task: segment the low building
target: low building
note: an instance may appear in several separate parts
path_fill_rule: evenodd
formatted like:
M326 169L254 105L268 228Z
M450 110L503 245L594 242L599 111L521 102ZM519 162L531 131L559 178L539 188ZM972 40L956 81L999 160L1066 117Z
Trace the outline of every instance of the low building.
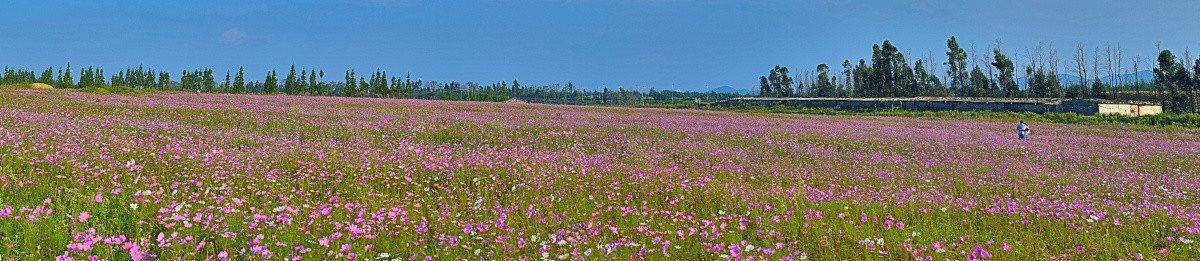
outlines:
M1163 110L1161 105L1142 102L1120 102L1111 100L1095 99L1073 99L1061 103L1059 110L1061 112L1072 112L1082 115L1091 115L1114 114L1133 116L1150 115L1162 113Z

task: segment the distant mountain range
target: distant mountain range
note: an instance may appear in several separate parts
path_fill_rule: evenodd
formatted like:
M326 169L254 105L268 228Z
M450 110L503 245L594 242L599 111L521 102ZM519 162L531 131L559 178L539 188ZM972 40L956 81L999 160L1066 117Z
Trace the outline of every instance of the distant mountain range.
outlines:
M723 86L713 89L709 92L720 93L733 94L750 95L754 95L758 93L752 90L744 89L736 89L732 87L728 86Z

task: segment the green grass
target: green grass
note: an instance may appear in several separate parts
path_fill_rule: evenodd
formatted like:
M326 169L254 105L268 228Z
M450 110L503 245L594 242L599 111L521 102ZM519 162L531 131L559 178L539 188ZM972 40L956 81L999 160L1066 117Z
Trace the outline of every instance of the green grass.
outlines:
M134 94L155 93L160 91L144 89L139 89L131 88L126 86L104 85L106 86L93 87L81 88L77 90L84 92L98 94Z

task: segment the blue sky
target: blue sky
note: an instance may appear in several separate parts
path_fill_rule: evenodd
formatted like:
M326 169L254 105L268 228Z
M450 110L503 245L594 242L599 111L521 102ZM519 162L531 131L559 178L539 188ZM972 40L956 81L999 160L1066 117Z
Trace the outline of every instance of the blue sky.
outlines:
M672 0L470 1L400 1L374 0L286 1L95 1L8 0L0 10L0 65L30 68L58 67L69 62L74 66L101 66L110 72L138 64L170 71L176 79L182 70L209 67L220 73L245 65L249 77L259 81L270 68L285 70L291 65L326 70L326 80L341 80L345 70L353 68L360 72L381 69L394 75L408 73L422 80L490 82L519 80L527 85L573 82L582 88L706 90L724 85L749 89L757 88L757 77L778 64L797 70L811 70L823 62L840 71L841 60L869 58L871 45L888 39L911 57L932 55L938 64L945 63L945 40L953 35L967 48L973 43L981 56L1000 39L1003 49L1021 54L1040 43L1058 49L1061 60L1068 60L1076 45L1083 43L1090 49L1108 43L1121 44L1127 61L1140 55L1146 63L1154 59L1156 42L1182 55L1184 49L1200 50L1200 1L676 1Z

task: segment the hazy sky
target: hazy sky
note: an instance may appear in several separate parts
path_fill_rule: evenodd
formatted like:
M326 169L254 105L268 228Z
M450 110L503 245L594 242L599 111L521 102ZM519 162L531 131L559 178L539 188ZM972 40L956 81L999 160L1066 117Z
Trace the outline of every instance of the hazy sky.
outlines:
M911 56L927 57L931 52L941 68L945 68L945 40L953 35L968 49L973 43L981 56L1000 39L1003 50L1024 52L1040 43L1057 48L1064 61L1081 42L1089 49L1106 43L1121 44L1128 61L1140 55L1146 63L1154 59L1156 42L1182 55L1184 48L1200 49L1200 1L694 1L651 0L631 1L574 0L570 1L399 1L375 0L293 1L94 1L6 0L0 8L0 65L33 68L64 65L104 67L110 72L139 64L170 71L175 79L182 70L208 67L219 73L245 65L249 78L259 81L269 69L287 70L290 65L326 70L326 79L341 81L345 70L353 68L360 72L382 69L394 75L410 72L415 79L488 83L517 79L526 84L574 83L582 88L706 90L724 85L756 90L757 78L776 65L788 66L793 71L814 69L818 63L827 63L840 72L841 60L869 58L871 45L889 40Z

